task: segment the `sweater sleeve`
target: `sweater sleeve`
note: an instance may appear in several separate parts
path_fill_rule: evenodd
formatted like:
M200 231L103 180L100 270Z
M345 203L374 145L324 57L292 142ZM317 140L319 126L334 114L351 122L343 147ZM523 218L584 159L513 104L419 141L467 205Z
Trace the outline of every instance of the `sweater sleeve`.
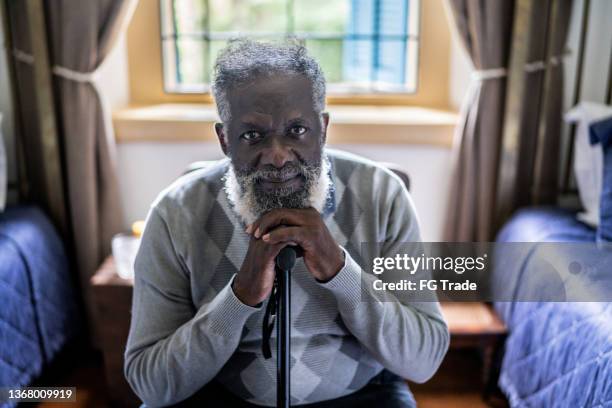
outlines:
M368 273L363 273L360 266L345 249L345 265L332 280L321 284L335 295L342 319L349 330L359 341L384 367L406 379L416 382L425 382L435 373L448 349L449 341L449 333L438 303L435 298L430 301L411 301L409 296L396 296L386 293L384 302L369 290L362 290L362 285L371 286L375 277ZM387 236L380 255L384 257L393 257L406 247L403 243L420 241L419 228L412 202L406 190L402 188L392 202L388 221Z
M173 404L188 398L214 377L238 347L243 327L248 317L259 309L244 304L236 297L231 287L233 279L210 301L201 305L194 305L191 298L189 272L176 251L168 225L154 207L150 212L135 263L135 276L131 326L125 354L125 375L132 388L147 406L155 407Z

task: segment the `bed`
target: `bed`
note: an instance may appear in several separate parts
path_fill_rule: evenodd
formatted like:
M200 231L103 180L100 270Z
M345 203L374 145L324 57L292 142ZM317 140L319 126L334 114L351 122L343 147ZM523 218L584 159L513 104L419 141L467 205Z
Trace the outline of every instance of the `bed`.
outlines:
M32 206L14 206L0 214L0 320L0 388L5 387L27 386L35 380L58 353L79 331L80 319L77 297L62 241L47 218L39 208ZM0 399L0 407L14 406Z
M499 381L499 385L513 407L612 407L612 302L496 302L494 306L509 328ZM577 220L573 212L550 207L546 208L529 208L518 211L497 235L497 242L532 242L535 246L545 242L595 242L595 230ZM512 274L521 274L522 278L517 278L515 291L519 291L534 267L532 260L525 255L512 260L516 267ZM597 261L612 265L612 253ZM509 272L496 268L494 273L498 279ZM606 268L607 272L612 274L612 268ZM560 251L559 257L567 256Z

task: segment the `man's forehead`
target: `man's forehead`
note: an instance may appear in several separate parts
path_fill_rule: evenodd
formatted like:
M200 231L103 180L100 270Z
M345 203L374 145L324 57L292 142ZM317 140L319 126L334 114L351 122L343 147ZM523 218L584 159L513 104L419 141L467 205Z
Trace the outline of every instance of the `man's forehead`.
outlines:
M300 115L306 110L312 109L314 103L312 93L312 85L306 77L299 75L281 75L277 76L265 76L259 77L247 84L233 89L229 96L233 116L242 117L246 115L256 117L261 121L263 116L282 111L293 116Z
M264 126L272 126L274 122L278 117L278 112L274 112L258 111L257 109L247 112L241 115L238 119L241 122L247 124L258 124ZM288 109L283 111L283 116L292 119L302 119L304 116L304 111L297 109Z

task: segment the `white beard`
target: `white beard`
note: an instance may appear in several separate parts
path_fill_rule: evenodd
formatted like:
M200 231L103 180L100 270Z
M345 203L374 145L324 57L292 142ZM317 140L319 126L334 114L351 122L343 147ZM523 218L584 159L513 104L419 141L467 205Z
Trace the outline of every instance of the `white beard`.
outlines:
M228 171L224 177L224 189L231 204L234 210L245 224L249 225L256 221L262 214L255 212L258 207L255 194L255 189L253 185L248 186L244 192L236 176L235 168L231 162L230 162ZM324 153L321 162L321 168L318 179L311 186L308 197L308 202L310 206L316 209L319 213L323 212L329 195L332 182L329 174L330 164L328 159Z

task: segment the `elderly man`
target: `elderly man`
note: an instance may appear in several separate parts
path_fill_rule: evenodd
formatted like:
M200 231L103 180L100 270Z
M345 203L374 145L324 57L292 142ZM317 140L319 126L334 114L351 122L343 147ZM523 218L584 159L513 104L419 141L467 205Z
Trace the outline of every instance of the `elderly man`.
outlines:
M217 59L213 91L221 121L215 128L223 152L228 158L211 167L186 175L161 194L150 210L136 263L132 323L125 358L125 375L134 390L148 406L165 406L179 403L203 406L274 406L276 402L276 361L262 355L262 321L274 280L274 258L285 245L299 245L303 253L292 273L291 404L312 407L414 407L414 401L403 378L422 383L433 375L447 351L449 336L437 302L385 301L364 298L361 288L363 260L359 249L362 242L381 242L379 256L393 256L402 243L419 241L419 226L409 194L396 176L371 161L324 148L329 117L324 111L325 81L319 66L298 43L274 44L240 40L231 42Z

